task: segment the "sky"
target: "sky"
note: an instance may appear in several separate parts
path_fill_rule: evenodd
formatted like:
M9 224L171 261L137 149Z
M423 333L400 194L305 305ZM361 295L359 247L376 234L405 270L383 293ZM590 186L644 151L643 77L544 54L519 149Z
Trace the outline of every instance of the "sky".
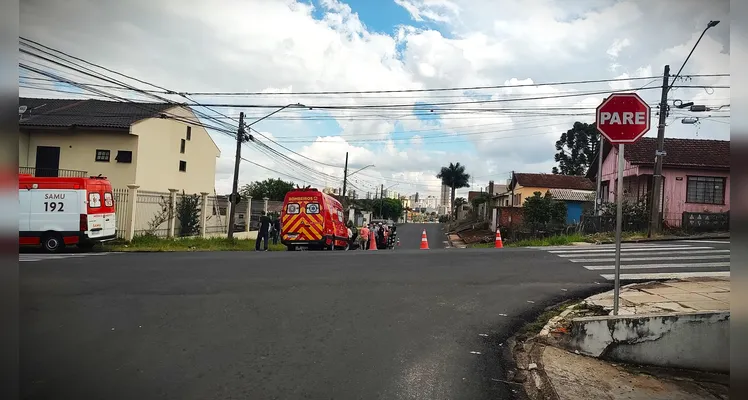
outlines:
M280 0L168 0L152 1L72 0L54 2L28 0L21 3L21 36L109 68L177 92L190 92L189 98L212 109L198 109L217 117L225 128L210 132L223 153L217 162L216 192L230 193L235 145L227 130L236 128L235 118L244 110L248 124L286 105L300 103L305 107L290 107L252 125L254 137L276 152L256 144L245 144L240 172L240 185L272 177L317 186L341 187L346 151L351 172L370 166L350 177L349 186L361 198L383 186L401 194L439 195L438 170L452 162L461 162L472 176L472 188L458 191L458 196L487 186L489 180L504 184L512 172L550 172L554 165L555 141L577 121L594 123L595 108L611 90L636 90L652 107L651 131L646 136L655 136L662 70L667 63L675 75L709 20L722 21L705 35L683 69L682 75L729 74L730 44L729 1L673 0L648 1L640 0L322 0L302 1ZM722 109L696 114L673 108L667 120L666 137L729 140L730 77L695 77L678 81L675 85L697 85L705 88L673 88L668 98ZM21 79L20 96L78 98L70 87ZM415 92L338 94L297 94L307 92L344 91L350 92L420 90ZM424 89L464 88L480 86L491 89L430 91ZM702 116L697 124L682 124L683 117ZM629 79L610 82L569 84L575 81ZM284 156L307 165L308 171L288 161ZM136 87L154 89L133 81Z

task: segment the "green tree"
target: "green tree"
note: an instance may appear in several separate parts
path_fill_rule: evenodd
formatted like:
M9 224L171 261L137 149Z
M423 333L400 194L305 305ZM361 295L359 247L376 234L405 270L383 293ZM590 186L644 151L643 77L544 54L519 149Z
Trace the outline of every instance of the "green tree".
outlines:
M295 188L294 182L286 182L280 179L269 178L263 181L256 181L243 186L240 191L241 197L246 197L250 196L254 199L262 199L267 196L272 201L283 201L286 194Z
M373 213L379 216L384 219L391 219L395 221L402 217L404 208L403 207L402 202L396 199L391 199L387 198L381 199L375 199L371 204Z
M559 163L558 167L553 167L552 171L554 174L571 175L584 175L595 157L597 153L599 145L599 133L594 123L589 124L576 121L571 129L561 135L560 139L554 144L557 151L554 157L555 161Z
M553 199L552 195L548 192L544 195L540 192L534 192L533 196L525 199L523 206L523 220L525 225L533 231L543 229L553 225L561 225L565 223L566 217L566 206L564 202Z
M200 230L200 196L196 194L190 195L186 195L183 190L182 196L178 200L176 206L176 216L180 223L179 230L179 236L195 236Z
M451 203L453 208L452 212L453 218L456 218L456 214L455 194L457 189L469 187L470 175L465 172L466 170L465 166L458 163L451 163L446 167L442 167L440 171L436 176L437 178L441 179L442 184L451 188Z

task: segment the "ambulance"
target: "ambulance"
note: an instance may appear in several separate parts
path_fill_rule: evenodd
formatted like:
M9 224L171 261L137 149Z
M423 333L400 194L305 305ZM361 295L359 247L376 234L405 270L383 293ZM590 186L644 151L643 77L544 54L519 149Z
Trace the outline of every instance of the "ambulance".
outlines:
M300 250L317 250L334 249L349 250L349 243L343 208L338 200L314 188L294 189L287 193L284 199L283 208L281 212L281 243L285 245L289 251Z
M106 177L35 177L31 175L19 174L19 246L41 246L45 251L53 253L60 252L67 246L74 245L81 249L89 249L98 243L116 238L116 228L115 205L111 184Z

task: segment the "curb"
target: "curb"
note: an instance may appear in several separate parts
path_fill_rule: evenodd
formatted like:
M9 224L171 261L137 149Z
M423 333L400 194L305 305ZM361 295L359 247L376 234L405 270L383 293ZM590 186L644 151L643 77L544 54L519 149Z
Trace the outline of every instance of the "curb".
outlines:
M622 243L637 243L674 241L691 240L705 240L726 239L730 239L730 236L711 235L711 236L688 237L666 238L644 239L626 240L622 240ZM601 244L614 244L617 242L613 241L603 241L597 243Z

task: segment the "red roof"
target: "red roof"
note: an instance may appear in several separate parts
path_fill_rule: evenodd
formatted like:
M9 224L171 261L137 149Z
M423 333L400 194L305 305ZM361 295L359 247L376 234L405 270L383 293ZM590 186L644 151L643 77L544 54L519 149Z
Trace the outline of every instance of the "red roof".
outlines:
M588 190L594 190L595 188L593 181L584 176L578 176L538 173L515 173L513 179L513 184L518 184L524 187L553 188L565 189Z
M667 153L663 160L663 167L707 168L730 169L730 142L722 140L712 140L665 138L664 149ZM626 160L635 165L653 165L657 146L657 138L643 138L636 143L625 145L624 156Z

